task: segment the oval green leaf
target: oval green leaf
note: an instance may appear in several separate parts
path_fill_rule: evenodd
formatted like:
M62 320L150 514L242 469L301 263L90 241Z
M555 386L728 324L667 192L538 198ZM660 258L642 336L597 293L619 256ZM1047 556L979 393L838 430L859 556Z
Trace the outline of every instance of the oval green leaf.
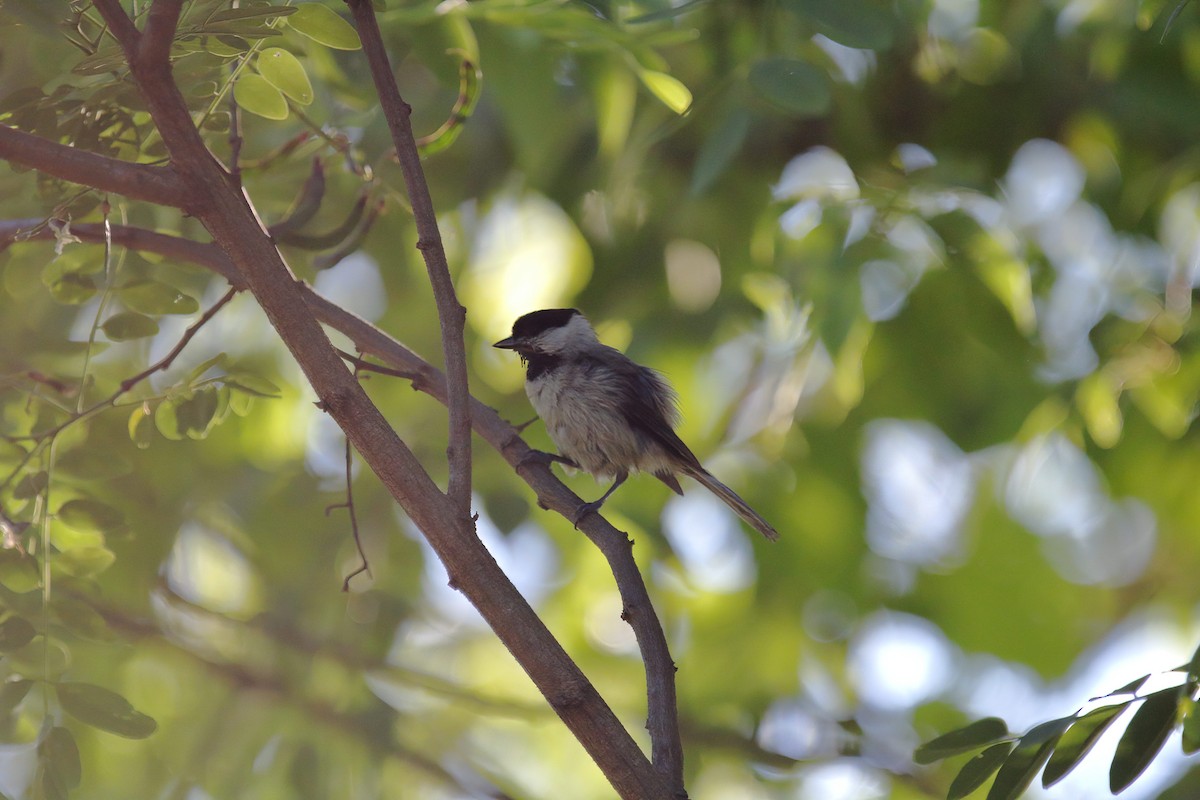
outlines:
M1200 709L1193 703L1183 722L1182 733L1182 750L1185 755L1190 755L1200 750L1200 713Z
M1012 742L1003 742L987 748L966 763L952 782L947 795L947 800L959 800L971 793L985 782L1004 762L1013 747Z
M308 105L312 103L314 96L312 85L302 64L291 52L279 47L270 47L260 52L256 64L259 74L285 95L301 105Z
M840 44L853 48L881 50L889 48L893 42L897 19L881 5L869 0L785 0L785 7L797 15L813 24L820 33Z
M72 734L67 728L56 726L51 729L38 747L38 754L45 768L46 772L64 797L69 790L78 786L82 776L82 770L79 750Z
M203 439L219 419L220 398L216 388L206 387L196 391L189 397L176 403L176 417L179 432L193 439Z
M1043 773L1042 781L1043 787L1048 787L1059 781L1077 766L1111 724L1128 706L1128 702L1093 710L1079 718L1061 737Z
M230 388L254 396L270 398L277 398L281 396L281 391L276 385L267 379L260 376L248 373L235 373L225 377L224 382Z
M224 22L237 20L285 17L295 13L298 9L294 7L284 6L254 6L246 8L237 8L218 11L208 17L208 22Z
M68 500L60 506L57 513L58 519L71 528L82 531L98 531L102 533L110 533L119 532L124 526L124 516L121 511L101 501L85 498Z
M289 113L287 103L282 92L259 74L246 72L240 76L234 86L234 97L240 107L259 116L273 120L282 120L287 118Z
M768 58L755 63L749 73L748 82L762 98L781 111L800 117L813 117L822 115L829 110L832 99L828 77L825 72L804 61L782 58Z
M311 39L328 47L345 50L357 50L362 47L357 33L353 27L330 9L317 3L300 5L293 14L287 18L287 22L294 30Z
M1074 721L1073 716L1042 723L1029 730L1018 742L1000 769L987 796L987 800L1015 800L1023 794L1046 762L1058 740Z
M177 314L192 314L200 308L198 302L192 297L167 284L151 280L143 280L131 283L118 289L118 293L123 302L135 311L150 315Z
M132 471L132 465L126 457L110 450L106 451L96 448L80 447L70 451L57 460L55 468L73 477L85 480L98 480L116 477L127 474Z
M157 334L159 328L157 322L148 316L132 311L125 311L112 315L100 327L109 339L115 341L125 341L148 337Z
M639 77L647 88L662 102L675 113L681 115L687 112L692 103L693 97L689 89L680 81L667 73L646 69L639 71Z
M19 499L29 499L36 496L47 488L49 481L49 476L47 471L39 471L26 475L18 482L13 491L14 498Z
M57 302L67 305L78 305L84 303L94 295L97 290L95 282L90 276L77 273L69 273L47 285L51 295Z
M100 642L115 642L115 635L109 628L104 618L87 602L59 594L54 599L51 607L53 624L65 628L73 634L89 641Z
M153 441L152 428L148 420L150 415L144 403L136 407L131 413L127 425L130 438L139 449L147 449Z
M29 621L19 616L11 616L0 623L0 652L12 652L18 650L31 642L38 633Z
M137 711L124 697L105 688L87 683L66 682L55 685L57 696L64 711L79 721L97 728L128 738L145 738L153 734L157 726L154 719Z
M88 578L96 576L109 568L116 560L115 553L103 546L88 546L69 549L58 554L53 561L54 565L73 577L82 578Z
M1113 795L1123 791L1144 771L1157 754L1176 725L1176 716L1180 695L1179 688L1169 688L1148 695L1130 721L1118 744L1110 769L1110 789Z
M0 715L7 715L24 699L35 682L31 680L19 678L11 678L0 685Z
M1010 736L1004 721L1000 718L991 717L978 720L964 727L944 734L918 747L914 753L914 761L919 764L927 764L996 743Z
M691 185L691 193L698 194L704 192L726 169L741 148L750 129L751 118L749 112L742 108L735 108L706 137L700 148L692 174Z

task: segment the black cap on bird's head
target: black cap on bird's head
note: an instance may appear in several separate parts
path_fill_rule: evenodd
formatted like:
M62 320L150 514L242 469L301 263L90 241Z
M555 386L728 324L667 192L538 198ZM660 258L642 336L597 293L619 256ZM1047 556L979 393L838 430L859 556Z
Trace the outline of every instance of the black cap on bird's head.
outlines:
M568 339L585 335L584 331L590 333L591 340L596 341L590 325L577 309L565 308L563 309L548 309L531 312L522 316L514 323L511 336L493 344L497 348L514 350L522 354L534 351L561 351L564 337ZM574 337L569 336L568 332L574 333Z

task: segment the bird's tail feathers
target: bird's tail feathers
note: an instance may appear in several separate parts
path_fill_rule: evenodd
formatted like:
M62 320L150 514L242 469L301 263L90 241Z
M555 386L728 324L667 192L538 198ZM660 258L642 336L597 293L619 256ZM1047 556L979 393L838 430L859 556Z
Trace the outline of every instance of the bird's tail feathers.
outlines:
M760 515L743 500L737 493L721 482L713 475L702 468L686 468L684 472L707 488L724 502L740 517L749 525L762 534L768 539L774 541L779 538L778 532Z

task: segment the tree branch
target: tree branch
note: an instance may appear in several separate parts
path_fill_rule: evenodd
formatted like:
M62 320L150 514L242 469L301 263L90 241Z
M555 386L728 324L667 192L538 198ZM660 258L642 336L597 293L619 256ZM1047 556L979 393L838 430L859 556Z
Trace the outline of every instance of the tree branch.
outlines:
M128 18L117 0L95 0L95 6L121 41L127 53L132 76L167 147L196 216L242 273L246 283L316 393L324 410L332 416L367 463L416 524L446 567L451 583L471 601L622 797L640 800L664 799L676 795L663 776L652 766L602 698L478 540L468 511L441 492L412 452L396 434L340 359L306 304L306 298L247 199L198 135L167 61L141 61ZM449 319L461 338L463 311L460 306ZM464 451L452 453L453 463L463 464ZM179 1L155 0L155 7ZM462 494L460 469L456 493ZM439 294L439 304L452 295ZM462 392L456 403L468 402ZM463 379L454 390L466 387Z
M97 8L105 20L110 32L128 55L131 49L136 47L141 35L132 20L116 0L93 0L93 6Z
M647 686L647 728L650 733L653 765L668 778L675 797L685 797L683 774L683 751L678 719L675 668L664 633L632 551L632 542L598 513L583 518L578 526L606 558L622 599L624 620L633 628L645 670ZM389 374L411 381L414 388L447 403L447 381L443 373L387 334L304 286L306 300L319 320L350 338L362 353L375 356L394 368ZM582 501L543 464L528 457L532 451L514 428L493 409L471 396L470 409L472 427L476 433L505 458L523 480L535 491L539 504L571 520Z
M4 125L0 125L0 159L39 171L57 178L121 195L134 199L182 209L190 213L189 197L173 167L135 164L68 146Z
M145 65L167 65L171 46L182 9L183 3L178 0L155 1L148 12L138 51L139 60Z
M448 450L449 472L448 493L455 508L461 514L470 514L471 476L471 435L469 415L469 392L464 341L465 310L457 299L436 220L436 215L422 167L411 123L411 108L403 101L394 78L375 14L370 0L346 0L352 12L403 174L418 234L418 244L427 268L437 307L440 324L442 348L448 382L449 441Z
M606 557L622 598L624 619L633 628L644 665L647 683L648 727L651 736L653 765L668 775L677 792L682 790L683 755L678 722L674 666L664 634L626 536L599 515L587 515L579 527ZM410 381L414 387L447 405L448 393L445 375L388 334L316 293L308 284L299 283L305 302L318 320L348 337L363 353L373 355L392 367L389 373ZM549 470L526 457L531 452L514 428L489 407L471 396L469 400L470 423L475 432L509 462L535 493L540 503L570 519L582 501ZM112 226L113 241L134 249L143 249L200 265L216 271L235 286L245 285L238 270L217 246L130 227ZM38 227L40 220L0 221L0 246L20 233ZM71 231L86 241L103 242L103 225L87 223L73 225ZM54 233L44 224L29 239L51 239Z
M682 789L683 754L678 721L674 666L664 634L626 536L599 515L587 515L579 527L606 557L623 601L623 617L635 633L646 673L648 720L654 766L669 776L678 797ZM350 338L363 353L373 355L392 367L391 374L410 381L415 388L445 404L449 401L445 374L375 326L317 294L309 285L300 283L301 294L315 318ZM471 396L469 404L470 420L475 432L506 459L533 490L541 504L570 519L582 501L548 469L525 457L531 452L518 433L491 408ZM245 284L240 274L218 246L119 225L112 227L113 241L135 249L143 249L194 263L215 270L237 287ZM39 220L0 221L0 242L39 225ZM97 224L74 224L71 231L86 241L103 241L103 227ZM45 225L30 238L49 239L54 235Z

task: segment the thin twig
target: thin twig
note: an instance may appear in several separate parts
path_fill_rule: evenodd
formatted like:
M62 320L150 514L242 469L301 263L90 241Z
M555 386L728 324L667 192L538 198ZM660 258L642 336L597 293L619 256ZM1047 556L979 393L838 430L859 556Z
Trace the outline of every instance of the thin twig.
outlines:
M123 394L127 392L135 385L156 372L165 370L169 367L200 329L210 321L237 293L237 289L231 288L207 310L199 319L186 329L183 335L170 352L157 362L136 375L123 381L118 390L105 403L111 403Z
M465 516L470 514L471 486L471 438L468 381L464 340L465 310L457 299L436 220L436 214L424 175L410 117L411 109L401 97L392 71L372 4L369 0L346 0L353 14L405 182L418 234L418 247L425 261L437 307L441 330L441 340L449 390L448 494L456 511Z
M363 548L358 525L352 486L352 446L350 440L345 438L345 491L346 497L345 502L328 506L325 511L327 517L331 510L346 507L350 519L352 535L360 560L360 565L344 577L342 592L348 592L351 580L359 574L366 573L369 577L373 578L367 557ZM359 374L359 368L362 362L360 357L354 357L355 368L354 372L356 379Z

